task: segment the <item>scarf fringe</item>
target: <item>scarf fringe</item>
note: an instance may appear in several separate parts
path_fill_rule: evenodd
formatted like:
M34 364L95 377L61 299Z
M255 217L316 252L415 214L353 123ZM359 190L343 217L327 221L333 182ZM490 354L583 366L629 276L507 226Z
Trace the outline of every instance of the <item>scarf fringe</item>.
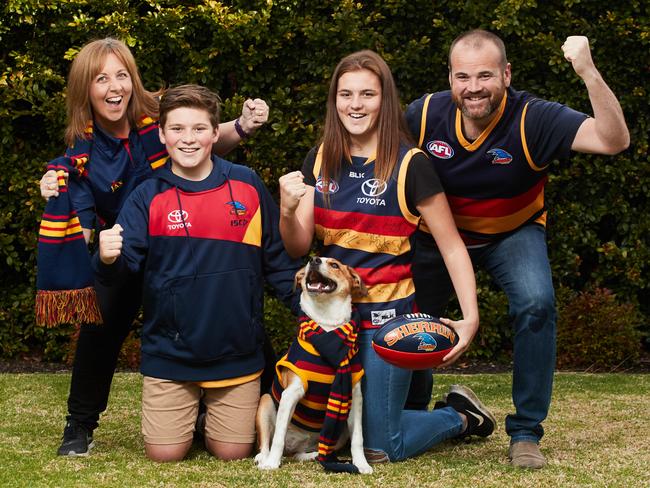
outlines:
M343 473L360 474L359 469L350 461L342 461L334 456L328 459L319 461L324 470L328 472Z
M95 289L92 286L81 289L71 290L59 290L55 291L39 290L36 295L35 312L35 317L36 325L48 328L54 327L63 324L102 324L102 319L98 304Z

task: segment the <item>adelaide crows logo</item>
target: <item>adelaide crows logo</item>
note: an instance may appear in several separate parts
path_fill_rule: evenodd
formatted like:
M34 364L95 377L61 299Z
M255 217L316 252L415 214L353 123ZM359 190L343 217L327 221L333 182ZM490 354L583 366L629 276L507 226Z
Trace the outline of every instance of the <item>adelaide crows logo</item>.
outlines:
M233 200L225 203L230 206L230 227L243 227L247 225L250 220L244 217L247 213L247 208L241 202Z
M421 341L420 342L417 349L420 351L433 352L437 347L437 343L435 339L431 335L427 333L422 332L413 336Z
M494 148L487 151L488 159L492 158L491 159L491 164L509 164L513 159L512 155L506 151L502 149L498 148Z
M113 181L110 186L112 192L114 193L120 189L123 185L123 181L119 180L117 181Z
M228 201L230 202L226 202L226 204L231 206L230 213L230 214L240 216L245 215L247 211L246 207L241 203L237 201Z

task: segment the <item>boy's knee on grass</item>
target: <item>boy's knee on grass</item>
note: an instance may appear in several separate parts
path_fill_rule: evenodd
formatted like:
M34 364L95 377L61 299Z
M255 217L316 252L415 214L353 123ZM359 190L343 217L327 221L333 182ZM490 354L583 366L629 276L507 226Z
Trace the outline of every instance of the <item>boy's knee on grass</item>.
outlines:
M254 443L237 443L217 441L212 439L206 438L206 447L213 456L221 460L227 461L244 459L250 457L253 451Z
M187 454L192 444L192 440L176 444L153 444L145 443L145 455L151 460L157 462L173 462L182 460Z

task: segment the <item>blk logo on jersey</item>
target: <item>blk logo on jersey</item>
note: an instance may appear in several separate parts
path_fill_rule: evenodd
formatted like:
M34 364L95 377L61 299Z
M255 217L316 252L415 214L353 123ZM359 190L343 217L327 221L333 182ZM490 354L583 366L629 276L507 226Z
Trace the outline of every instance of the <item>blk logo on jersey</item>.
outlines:
M357 198L357 203L364 204L386 206L386 202L383 198L377 198L382 195L387 189L387 184L385 181L374 178L364 181L361 185L362 193L366 196Z
M429 142L426 146L429 153L436 157L440 159L449 159L454 156L454 151L452 147L446 142L439 140L435 140Z
M185 227L190 228L191 224L189 221L189 215L187 211L173 210L167 214L168 225L168 229L173 230L180 229Z
M506 151L502 149L498 148L493 148L495 149L490 149L487 153L488 159L491 159L491 164L498 164L502 165L505 164L509 164L513 159L512 155Z
M339 187L338 183L334 180L330 178L329 180L329 184L328 193L333 194L339 191ZM319 176L315 185L315 189L320 193L324 193L323 192L324 183L321 176Z
M379 310L371 311L371 321L373 325L381 325L393 318L396 317L396 309L389 309L387 310Z
M237 201L230 201L225 203L231 207L229 213L236 218L231 218L230 225L234 227L240 226L244 226L248 223L248 219L242 217L247 214L247 209L241 202Z

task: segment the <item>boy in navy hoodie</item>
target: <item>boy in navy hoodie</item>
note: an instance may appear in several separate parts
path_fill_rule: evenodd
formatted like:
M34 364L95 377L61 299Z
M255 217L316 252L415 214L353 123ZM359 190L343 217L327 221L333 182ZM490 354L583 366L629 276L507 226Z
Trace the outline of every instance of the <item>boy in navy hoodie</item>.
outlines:
M266 279L287 304L293 299L293 278L300 264L286 254L278 229L278 209L260 178L249 168L231 163L211 154L212 146L219 137L219 97L207 89L196 85L185 85L167 90L160 101L160 137L170 156L165 166L135 190L125 203L114 227L100 233L100 249L94 263L99 280L110 283L128 278L131 273L144 272L141 372L144 376L142 399L142 429L147 457L157 461L181 460L190 448L201 395L207 407L205 436L207 449L220 459L240 459L250 455L255 438L254 419L260 392L260 377L264 366L263 283Z

